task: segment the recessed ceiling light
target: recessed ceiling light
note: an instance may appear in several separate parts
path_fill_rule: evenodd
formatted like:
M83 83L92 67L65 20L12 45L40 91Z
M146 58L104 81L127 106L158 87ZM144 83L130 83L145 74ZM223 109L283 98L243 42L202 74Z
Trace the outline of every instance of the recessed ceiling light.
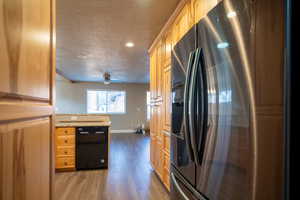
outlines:
M134 47L134 43L132 42L128 42L124 45L127 47Z
M236 15L237 15L235 11L230 11L232 12L227 13L227 17L230 18L236 17Z

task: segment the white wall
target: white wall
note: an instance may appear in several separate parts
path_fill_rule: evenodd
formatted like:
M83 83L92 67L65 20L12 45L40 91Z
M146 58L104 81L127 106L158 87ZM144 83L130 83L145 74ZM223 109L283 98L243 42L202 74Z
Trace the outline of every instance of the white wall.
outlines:
M89 89L94 89L121 90L126 91L126 114L111 115L112 126L112 130L132 130L136 128L138 123L142 123L146 124L146 114L147 110L146 103L146 93L149 88L149 84L113 84L105 85L102 83L72 83L59 75L57 75L56 82L56 113L61 114L77 114L87 113L87 109L86 102L87 104L86 91Z

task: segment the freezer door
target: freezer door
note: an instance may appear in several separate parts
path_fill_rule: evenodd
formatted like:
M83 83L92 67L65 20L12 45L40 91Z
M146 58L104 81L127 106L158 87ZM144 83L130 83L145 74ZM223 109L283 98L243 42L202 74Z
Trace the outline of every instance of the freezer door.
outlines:
M215 7L205 18L201 20L197 26L198 32L198 46L203 49L203 59L202 66L206 75L207 91L207 110L208 110L206 127L207 129L206 142L198 147L199 155L203 149L203 162L197 168L197 190L199 191L211 200L250 200L252 195L251 188L253 180L253 137L251 126L250 106L254 103L251 100L251 90L252 84L250 80L251 72L251 64L250 60L251 56L251 23L250 8L247 0L224 0Z

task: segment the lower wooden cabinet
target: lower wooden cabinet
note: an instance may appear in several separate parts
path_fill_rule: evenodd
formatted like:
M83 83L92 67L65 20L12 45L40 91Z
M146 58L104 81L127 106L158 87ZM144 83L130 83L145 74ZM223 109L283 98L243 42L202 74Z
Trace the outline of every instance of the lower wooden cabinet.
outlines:
M51 127L50 118L39 119L18 122L14 122L7 124L0 124L0 200L27 200L31 199L34 200L38 199L45 200L49 200L51 195L51 156L51 149L50 145Z
M70 170L75 169L75 128L70 127L64 128L66 127L58 127L60 128L56 128L55 136L56 144L56 169L59 170Z
M153 135L154 134L151 135L150 144L150 156L151 164L153 168L161 180L168 190L170 190L170 180L169 182L170 176L170 136L164 131L159 134Z

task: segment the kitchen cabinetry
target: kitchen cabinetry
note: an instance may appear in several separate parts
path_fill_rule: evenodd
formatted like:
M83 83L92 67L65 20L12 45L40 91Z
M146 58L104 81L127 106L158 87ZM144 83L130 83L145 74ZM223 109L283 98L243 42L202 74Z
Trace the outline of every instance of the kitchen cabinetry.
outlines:
M56 169L59 170L66 170L71 169L69 170L75 169L75 128L71 127L66 127L68 128L62 127L58 127L55 132L56 144Z
M158 175L168 190L170 186L169 182L170 176L169 174L170 170L170 142L171 120L171 51L173 46L184 36L186 32L212 9L221 0L184 0L179 3L177 8L171 16L159 35L157 37L149 50L150 60L150 82L151 104L150 134L151 138L150 143L150 158L152 167Z
M54 96L55 66L55 0L0 0L0 79L0 196L0 200L9 200L16 199L21 200L36 199L49 200L54 199L53 195L54 191L54 163L52 158L54 154L53 147Z

